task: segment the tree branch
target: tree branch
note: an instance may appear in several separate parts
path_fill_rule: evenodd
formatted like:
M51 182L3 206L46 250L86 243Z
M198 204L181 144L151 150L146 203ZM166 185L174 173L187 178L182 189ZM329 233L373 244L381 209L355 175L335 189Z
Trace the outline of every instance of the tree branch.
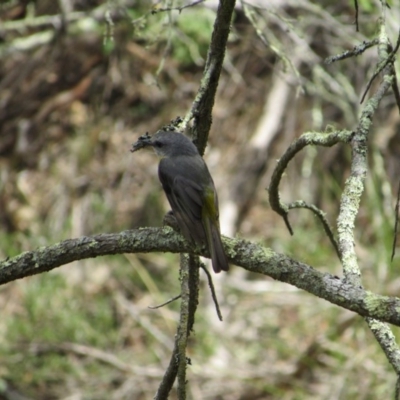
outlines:
M213 108L220 75L224 59L226 46L230 30L232 16L235 5L235 0L220 0L215 21L210 44L207 55L207 59L199 89L191 109L187 114L178 128L185 131L190 120L194 118L194 122L192 132L195 144L198 148L201 155L203 155L207 144L209 132L212 121L212 110Z
M177 335L175 339L175 344L170 360L169 364L164 374L157 391L154 397L154 400L162 400L167 399L175 381L178 371L178 366L177 359L179 356L178 339Z
M249 271L269 276L275 279L295 286L339 306L355 312L365 317L369 317L400 326L400 298L390 297L375 294L336 276L327 273L323 273L306 264L294 260L283 254L275 253L270 249L254 243L244 240L224 238L225 249L230 263L235 264ZM145 253L158 251L175 253L188 252L203 256L210 256L204 250L196 248L192 249L184 239L170 228L145 228L134 230L124 231L120 233L104 234L67 240L54 245L23 253L15 257L0 262L0 285L18 279L50 270L73 261L100 256L127 253Z
M368 137L372 124L373 117L383 97L390 89L393 81L393 77L390 73L390 68L386 68L384 77L382 82L375 94L368 100L363 110L357 127L351 140L352 156L350 175L346 181L341 199L339 213L337 221L338 233L338 243L345 276L351 282L357 285L360 285L360 270L357 261L354 245L354 235L355 221L359 208L361 198L364 188L364 183L368 168L367 160L368 148ZM380 58L385 57L381 53L385 51L382 47L386 48L386 57L388 43L387 38L381 38L381 42L379 46Z
M288 210L293 209L300 208L304 208L309 210L313 212L315 216L319 219L323 227L325 232L329 239L336 253L340 260L340 255L337 242L334 236L333 230L326 216L327 214L313 204L309 204L301 200L299 200L288 204Z
M352 57L357 56L361 54L368 49L378 44L380 40L376 39L374 39L370 41L364 41L360 44L356 46L351 50L347 50L340 54L328 57L324 60L324 63L329 65L330 64L337 61Z
M184 254L180 254L180 271L181 293L181 299L180 318L176 337L178 350L177 359L178 369L177 373L178 379L178 400L186 400L186 371L187 361L186 354L187 342L189 334L188 324L189 318L189 304L190 300L189 277L190 270L189 267L189 257Z
M382 4L382 14L378 49L379 63L378 70L383 72L383 80L374 94L367 102L362 112L355 133L351 139L352 153L350 175L345 184L340 203L340 208L337 223L339 252L346 281L350 282L357 287L362 287L361 276L361 271L359 267L355 250L354 237L355 220L358 213L365 180L368 169L368 140L374 114L384 96L393 86L395 78L393 64L394 51L389 54L390 43L386 33L384 21L384 4ZM390 327L380 321L373 320L378 318L365 318L368 325L398 376L400 376L400 351ZM400 397L396 386L395 398ZM400 44L399 38L395 50L397 51Z
M273 210L283 217L290 233L293 234L293 231L288 220L289 207L285 203L281 202L279 192L279 186L282 176L290 162L298 152L308 145L317 145L326 147L330 147L337 143L348 143L353 134L353 132L345 130L328 133L311 132L303 133L300 138L293 142L279 160L273 172L268 190L269 194L269 202Z

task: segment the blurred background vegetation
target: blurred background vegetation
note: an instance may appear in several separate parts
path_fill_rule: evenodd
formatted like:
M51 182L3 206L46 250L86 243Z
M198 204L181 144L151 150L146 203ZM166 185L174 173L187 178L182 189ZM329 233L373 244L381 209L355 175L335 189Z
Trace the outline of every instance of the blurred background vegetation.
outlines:
M0 4L0 259L72 237L160 224L168 207L157 178L157 161L151 153L129 154L130 144L147 131L151 133L189 109L199 85L215 15L216 2L211 0L181 11L163 12L161 8L178 7L190 2L168 0L157 4L146 0L3 0ZM234 200L241 206L238 219L222 222L222 231L259 242L330 273L341 275L341 265L317 221L306 211L294 211L289 215L296 234L291 238L281 219L269 210L266 189L275 162L293 140L307 130L354 129L361 107L360 98L375 67L377 56L374 48L355 58L326 66L322 60L376 37L379 1L359 0L359 33L355 28L354 2L349 0L331 1L254 1L237 6L216 102L206 159L217 185L222 211ZM177 302L155 311L148 308L178 294L178 257L169 253L107 257L73 263L59 269L0 287L0 399L152 399L169 360L179 311ZM225 321L218 322L205 281L190 347L189 388L192 399L383 399L393 395L396 376L361 318L284 284L244 272L233 266L230 272L215 279ZM386 96L375 122L370 144L370 170L357 223L356 244L365 287L389 296L399 296L399 256L390 262L394 220L394 199L400 172L400 120L393 96ZM350 148L338 146L328 149L308 148L291 163L280 189L285 200L305 199L323 208L334 225L344 180L349 172ZM272 132L264 151L265 166L253 169L258 176L250 197L238 199L238 178L246 167L245 154L255 142L255 132ZM396 2L387 13L388 34L395 43L400 19L400 6Z

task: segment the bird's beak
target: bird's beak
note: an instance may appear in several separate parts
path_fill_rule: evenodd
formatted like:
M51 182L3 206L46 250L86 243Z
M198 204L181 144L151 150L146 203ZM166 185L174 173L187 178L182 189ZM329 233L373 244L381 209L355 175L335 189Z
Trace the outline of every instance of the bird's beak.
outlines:
M148 147L153 145L151 138L151 137L146 131L146 134L139 137L139 139L134 143L133 143L131 148L130 151L133 152L137 151L143 148Z

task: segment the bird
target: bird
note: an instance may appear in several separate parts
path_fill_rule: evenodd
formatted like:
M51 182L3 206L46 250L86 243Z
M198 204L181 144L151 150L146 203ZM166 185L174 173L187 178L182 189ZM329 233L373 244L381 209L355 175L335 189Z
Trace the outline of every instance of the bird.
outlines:
M207 166L194 143L186 136L179 132L161 130L151 137L147 133L139 138L132 146L131 152L147 147L152 147L160 159L158 167L158 176L182 235L192 244L206 247L210 253L213 269L216 273L229 270L228 260L222 244L219 220L219 209L217 192L212 178Z

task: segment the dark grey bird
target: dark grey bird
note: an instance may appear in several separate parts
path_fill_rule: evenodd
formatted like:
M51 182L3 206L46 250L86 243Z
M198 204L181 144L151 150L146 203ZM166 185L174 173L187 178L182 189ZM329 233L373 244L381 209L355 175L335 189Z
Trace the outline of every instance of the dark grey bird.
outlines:
M213 268L216 273L222 270L228 271L229 267L227 258L222 244L220 232L218 198L214 183L207 166L192 141L181 133L166 131L160 131L151 137L147 134L141 137L132 147L132 152L142 148L151 146L161 158L158 169L159 178L167 197L180 230L184 237L191 243L207 247L211 256Z

